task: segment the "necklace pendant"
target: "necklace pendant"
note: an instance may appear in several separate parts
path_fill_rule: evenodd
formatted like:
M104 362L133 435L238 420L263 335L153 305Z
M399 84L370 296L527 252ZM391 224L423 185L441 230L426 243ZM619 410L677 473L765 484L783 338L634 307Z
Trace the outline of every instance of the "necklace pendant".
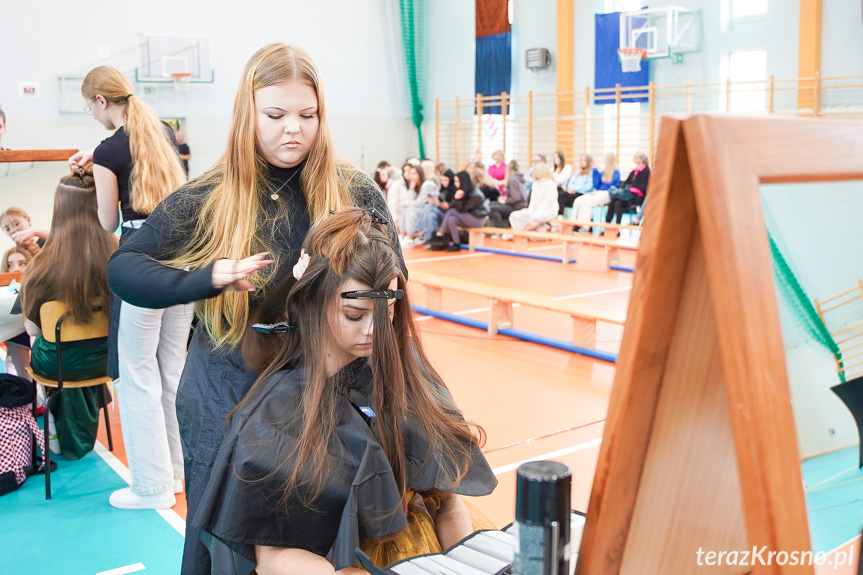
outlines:
M279 199L279 195L276 193L274 193L270 196L273 201L274 199L274 201Z

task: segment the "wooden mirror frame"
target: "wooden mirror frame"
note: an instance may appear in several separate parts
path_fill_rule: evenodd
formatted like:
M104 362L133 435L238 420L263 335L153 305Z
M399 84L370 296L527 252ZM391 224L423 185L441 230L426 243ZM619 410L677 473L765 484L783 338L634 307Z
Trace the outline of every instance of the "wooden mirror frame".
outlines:
M755 547L787 552L812 550L770 253L759 186L767 183L863 180L863 122L789 118L697 116L688 119L664 117L649 193L648 221L642 238L625 330L577 566L577 575L720 573L813 573L813 567L787 565L703 567L696 563L697 550L743 550Z

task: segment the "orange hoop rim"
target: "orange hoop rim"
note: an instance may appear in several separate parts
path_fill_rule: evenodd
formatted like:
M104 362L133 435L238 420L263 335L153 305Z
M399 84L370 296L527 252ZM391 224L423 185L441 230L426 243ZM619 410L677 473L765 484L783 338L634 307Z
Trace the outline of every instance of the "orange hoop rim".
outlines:
M626 57L633 58L636 56L640 56L640 59L646 59L647 55L647 50L643 48L623 48L616 50L621 58Z

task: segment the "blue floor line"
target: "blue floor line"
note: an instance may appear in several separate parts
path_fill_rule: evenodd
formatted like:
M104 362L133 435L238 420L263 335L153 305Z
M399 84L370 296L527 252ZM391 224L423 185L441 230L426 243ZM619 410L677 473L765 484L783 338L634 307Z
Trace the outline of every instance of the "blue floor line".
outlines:
M611 270L621 271L628 272L634 272L635 270L634 268L630 267L616 265L612 265L608 267Z
M498 329L499 334L534 343L610 362L615 363L618 356L614 353L576 346L566 341L540 335L512 328ZM416 313L486 331L488 330L488 323L472 318L465 317L445 312L436 311L414 304L411 309Z
M149 510L132 511L115 509L108 504L109 493L127 485L96 453L91 452L75 462L52 454L52 460L57 460L58 468L51 476L52 500L45 500L44 476L32 476L16 491L0 497L0 547L3 556L1 572L6 573L94 574L138 563L145 565L144 575L174 575L179 572L184 538L155 511Z
M503 255L548 261L560 263L562 262L562 258L535 254L529 254L508 250L503 250L491 248L478 247L473 250L479 252L484 252ZM469 249L469 245L462 244L462 249ZM567 263L577 263L577 260L572 259Z

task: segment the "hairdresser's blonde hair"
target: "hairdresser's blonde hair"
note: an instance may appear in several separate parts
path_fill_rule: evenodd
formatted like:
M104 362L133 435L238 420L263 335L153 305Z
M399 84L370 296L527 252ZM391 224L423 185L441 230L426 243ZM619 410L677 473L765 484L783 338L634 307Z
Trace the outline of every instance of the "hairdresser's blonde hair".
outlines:
M317 93L319 128L302 172L301 185L307 204L311 222L318 223L328 215L330 210L338 211L351 204L349 185L358 172L353 166L337 160L331 135L320 73L311 58L300 48L274 42L258 50L245 65L234 102L232 123L226 150L216 164L203 175L198 184L213 187L205 201L195 229L179 256L166 263L179 267L201 268L220 258L241 259L266 250L278 260L278 251L267 244L259 229L259 216L270 193L266 162L257 151L255 128L256 124L255 91L290 80L309 84ZM196 304L197 315L217 346L237 346L241 341L249 319L249 293L237 291L227 291L218 296ZM263 287L274 270L279 268L280 261L268 269L251 275L249 279L256 287ZM288 226L290 217L286 217L276 225Z
M83 82L81 90L83 97L89 101L100 95L109 102L125 106L124 115L126 120L124 130L129 138L132 161L132 169L130 177L130 198L132 209L142 214L149 214L169 194L186 181L185 173L179 159L178 153L159 118L152 109L134 95L134 87L120 71L108 66L99 66L88 73Z
M22 208L13 206L8 208L1 213L0 214L0 220L8 216L14 216L26 218L30 217L28 213Z

